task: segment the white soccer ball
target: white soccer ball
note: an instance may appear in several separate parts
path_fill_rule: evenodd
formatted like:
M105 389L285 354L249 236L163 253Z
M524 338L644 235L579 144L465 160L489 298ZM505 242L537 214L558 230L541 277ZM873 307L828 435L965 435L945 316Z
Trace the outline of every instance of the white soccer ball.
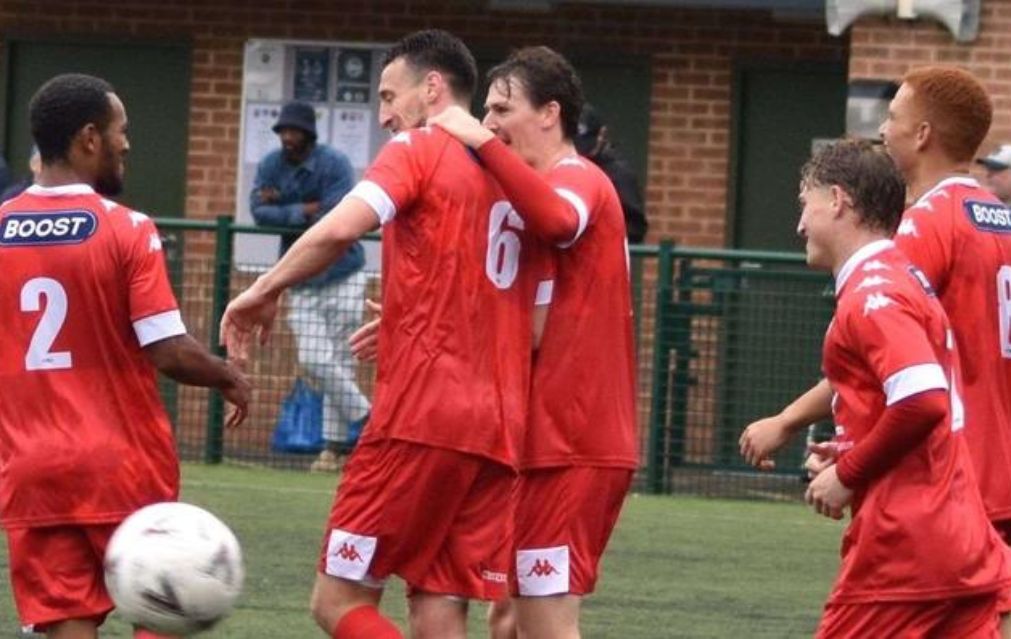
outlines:
M198 507L182 503L158 503L143 508L126 519L115 532L107 548L104 565L106 586L120 614L129 622L155 632L174 635L188 635L208 629L231 612L242 587L244 572L240 546L232 531L214 515Z

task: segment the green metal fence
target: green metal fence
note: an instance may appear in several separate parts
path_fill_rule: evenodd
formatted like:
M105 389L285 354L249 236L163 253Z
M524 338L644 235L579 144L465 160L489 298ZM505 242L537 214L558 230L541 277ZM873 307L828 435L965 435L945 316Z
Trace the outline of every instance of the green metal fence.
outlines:
M796 498L803 488L800 480L804 441L797 441L778 457L776 473L757 473L744 465L737 452L737 439L743 427L756 418L770 414L818 380L821 340L834 306L828 276L807 270L800 255L774 253L687 249L663 245L631 247L639 378L638 407L642 463L636 487L648 492L770 498ZM256 390L250 422L234 432L222 431L224 407L219 394L163 382L163 393L176 427L180 453L183 459L256 464L308 471L316 455L277 453L269 445L282 402L299 375L313 384L313 376L302 360L290 323L290 296L269 346L257 351L250 370ZM170 274L190 332L217 349L218 321L228 300L250 284L263 267L234 263L232 249L236 235L291 233L284 229L235 225L229 216L212 221L157 220L163 234ZM371 398L374 367L351 362L349 371L362 394ZM380 285L378 272L366 272L365 295L378 300Z

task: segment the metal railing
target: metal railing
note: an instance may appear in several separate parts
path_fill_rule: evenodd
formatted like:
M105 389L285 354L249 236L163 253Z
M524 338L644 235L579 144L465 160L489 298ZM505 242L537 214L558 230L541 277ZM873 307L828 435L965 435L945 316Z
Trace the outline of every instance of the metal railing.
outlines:
M758 473L745 466L737 453L737 438L746 423L775 411L819 379L821 338L834 308L829 276L807 270L799 254L680 248L666 244L630 247L639 378L637 399L642 461L636 487L649 492L792 499L801 493L800 471L804 442L795 442L779 456L775 473ZM270 347L258 351L250 371L256 388L250 424L234 432L223 432L224 407L219 394L163 382L163 393L175 425L182 458L307 469L315 457L272 451L270 442L281 404L299 375L311 382L312 375L300 362L306 347L283 320L278 322ZM159 219L171 276L189 331L218 352L218 324L228 300L249 285L263 267L234 263L233 248L236 236L244 234L292 235L291 229L238 225L225 215L214 221ZM354 363L350 369L359 390L371 398L374 367ZM368 295L377 299L380 285L378 272L366 270ZM290 299L284 314L291 316Z

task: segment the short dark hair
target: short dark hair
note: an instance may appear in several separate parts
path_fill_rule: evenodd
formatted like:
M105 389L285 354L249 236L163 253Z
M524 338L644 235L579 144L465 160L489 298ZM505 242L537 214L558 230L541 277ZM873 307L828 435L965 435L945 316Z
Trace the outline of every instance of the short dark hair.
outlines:
M438 29L428 29L409 34L396 43L387 51L383 61L383 68L399 58L403 58L411 68L420 73L431 71L438 71L445 77L455 98L469 102L474 94L477 82L477 66L473 56L464 43L457 37L446 31Z
M93 124L104 133L112 118L112 106L108 95L115 92L111 84L100 78L83 74L62 74L49 79L33 96L29 105L30 129L43 162L48 163L66 158L74 136L89 123Z
M865 227L893 234L898 226L905 206L906 188L902 177L892 158L880 147L867 140L847 139L832 143L817 151L801 170L801 187L821 187L838 186L852 198L854 207Z
M489 71L488 76L489 85L502 80L508 87L509 79L514 78L524 86L531 103L539 109L552 101L559 103L562 126L566 139L574 139L578 133L580 115L585 101L581 82L575 70L564 56L545 46L533 46L516 50L504 61Z

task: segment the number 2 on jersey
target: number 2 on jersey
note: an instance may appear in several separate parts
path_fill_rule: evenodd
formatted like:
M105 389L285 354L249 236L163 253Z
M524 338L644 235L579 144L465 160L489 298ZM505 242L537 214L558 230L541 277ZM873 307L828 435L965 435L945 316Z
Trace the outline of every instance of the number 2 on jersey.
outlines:
M1011 359L1011 265L1004 265L998 270L997 279L999 314L998 320L999 322L1000 348L1002 356L1007 359Z
M523 220L507 200L494 203L490 211L488 238L488 246L486 256L486 274L490 281L499 289L508 289L514 282L518 272L521 243L517 231L523 230L524 226Z
M39 277L30 280L22 287L20 297L20 308L22 312L33 313L42 310L42 297L46 298L45 308L30 342L25 358L25 370L50 370L67 369L72 367L72 357L69 351L51 352L51 348L66 319L67 311L67 298L65 290L59 282L51 278Z

